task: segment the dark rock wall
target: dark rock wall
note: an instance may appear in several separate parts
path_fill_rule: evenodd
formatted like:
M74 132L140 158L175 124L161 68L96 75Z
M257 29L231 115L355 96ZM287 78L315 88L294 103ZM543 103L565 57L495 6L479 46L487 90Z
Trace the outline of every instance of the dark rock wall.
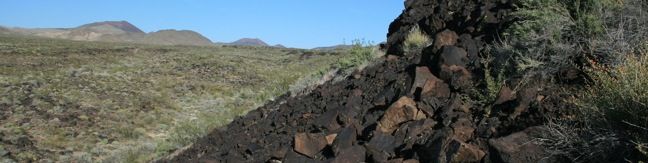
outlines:
M491 43L501 30L513 21L506 16L514 10L513 1L505 0L409 0L405 2L406 10L390 25L387 44L388 54L382 63L368 68L356 75L337 83L326 83L309 94L290 98L286 96L236 119L226 127L215 130L175 157L162 162L387 162L558 162L557 158L550 157L541 146L530 143L533 136L543 132L543 127L531 127L543 123L543 114L560 105L557 97L546 97L551 93L538 87L520 87L514 92L506 87L495 104L485 104L471 94L473 90L480 89L478 83L484 80L478 59L485 45ZM432 45L415 52L405 52L401 45L407 34L416 24L435 40Z

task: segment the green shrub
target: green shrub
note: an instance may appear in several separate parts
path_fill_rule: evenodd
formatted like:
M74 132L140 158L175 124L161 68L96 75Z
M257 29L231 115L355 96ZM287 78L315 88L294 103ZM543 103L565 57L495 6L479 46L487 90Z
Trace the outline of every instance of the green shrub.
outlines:
M583 101L587 105L584 109L588 109L594 113L601 113L606 119L591 119L597 121L601 121L601 123L610 123L623 133L630 137L635 142L644 146L648 141L648 57L645 53L640 56L630 56L626 58L624 64L618 66L610 69L609 72L603 71L595 71L592 73L596 83L585 92Z
M343 57L338 59L337 66L337 68L344 69L355 67L369 61L375 57L376 57L373 49L373 45L370 42L362 40L354 40L351 49L348 50L348 56Z
M616 16L609 16L610 12L618 12L621 5L617 1L607 0L524 0L518 2L519 9L510 15L519 21L515 22L502 33L504 40L498 45L492 46L491 51L499 64L509 64L513 69L506 73L510 76L542 76L551 81L558 71L568 68L573 68L583 64L585 58L596 56L601 60L614 60L617 56L608 53L617 50L616 46L604 46L611 44L620 44L627 40L611 41L609 37L613 35L609 30L614 29L617 24L607 23Z
M422 48L429 45L431 42L431 40L428 35L421 31L419 27L417 26L416 26L411 29L409 33L406 37L404 43L403 41L403 45L406 50L410 50Z

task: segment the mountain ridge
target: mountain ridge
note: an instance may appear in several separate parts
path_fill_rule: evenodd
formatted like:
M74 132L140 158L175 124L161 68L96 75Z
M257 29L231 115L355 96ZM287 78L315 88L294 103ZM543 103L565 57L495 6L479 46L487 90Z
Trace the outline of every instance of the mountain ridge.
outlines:
M90 28L98 26L102 26L106 25L121 29L121 30L132 33L146 33L134 25L127 21L121 20L123 21L108 21L96 22L82 25L76 28Z
M230 43L227 44L230 45L247 46L269 46L269 44L268 44L262 40L258 38L242 38L240 39Z
M191 30L187 30L165 29L147 33L143 31L136 26L127 21L104 21L85 24L72 28L20 28L16 27L12 28L6 28L0 29L0 33L7 34L15 34L19 35L43 37L48 38L63 39L79 41L98 41L113 42L136 43L162 45L182 45L205 46L209 46L214 45L213 42L201 34Z

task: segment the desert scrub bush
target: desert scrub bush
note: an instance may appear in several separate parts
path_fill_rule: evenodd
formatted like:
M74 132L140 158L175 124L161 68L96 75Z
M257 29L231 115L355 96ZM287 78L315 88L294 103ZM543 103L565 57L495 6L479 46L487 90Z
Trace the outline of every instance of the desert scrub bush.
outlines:
M403 44L404 49L409 50L413 50L422 48L428 46L431 42L431 40L428 35L423 32L418 26L414 26L407 35Z
M489 50L485 50L487 53L484 54L484 56L480 61L483 66L484 64L484 83L486 86L485 92L478 93L477 95L479 100L486 103L493 103L496 99L500 90L505 84L505 69L503 63L496 62L489 52ZM491 47L487 47L487 49L489 48Z
M586 69L594 81L585 90L567 90L568 94L576 95L574 99L568 99L577 105L574 116L562 119L552 120L548 127L550 131L543 139L542 143L551 149L555 154L566 156L577 162L599 161L604 159L621 160L647 160L648 156L646 145L648 132L648 111L647 102L648 88L646 54L645 43L648 37L646 29L648 25L648 14L645 1L639 0L611 1L595 1L584 0L580 1L564 1L571 13L572 17L581 15L585 12L590 15L578 21L583 26L598 24L603 26L602 31L581 31L585 28L579 27L570 28L580 32L573 33L566 40L576 41L572 45L581 46L580 53L585 53L590 61L592 66ZM589 22L593 17L597 18L599 22ZM589 4L589 8L583 5Z
M610 0L524 0L519 3L519 9L511 15L518 19L512 26L504 31L502 35L505 40L503 42L504 46L495 47L492 52L506 57L501 57L515 65L518 74L533 73L546 76L552 76L559 70L568 67L573 67L580 63L582 59L593 53L598 46L592 46L592 41L604 39L606 26L604 16L606 11L620 8L618 2Z
M589 109L594 113L599 113L603 115L604 119L597 119L603 123L610 123L614 126L619 127L614 130L619 130L644 150L647 142L648 144L648 56L644 53L639 56L628 56L623 64L610 69L609 72L601 71L596 71L592 73L596 82L597 83L585 91L583 98L586 105L585 109Z
M348 50L347 51L348 55L343 57L339 58L337 64L337 68L342 69L346 69L354 67L362 64L367 62L376 57L372 43L368 41L357 39L353 41L352 47Z
M552 154L568 158L574 162L594 162L620 160L631 162L648 159L648 155L646 146L648 141L648 104L648 64L648 57L644 52L641 56L627 56L619 66L603 68L591 73L596 83L580 91L565 91L570 94L576 94L576 98L566 99L577 106L573 116L561 118L551 118L546 126L548 130L537 142L547 147Z

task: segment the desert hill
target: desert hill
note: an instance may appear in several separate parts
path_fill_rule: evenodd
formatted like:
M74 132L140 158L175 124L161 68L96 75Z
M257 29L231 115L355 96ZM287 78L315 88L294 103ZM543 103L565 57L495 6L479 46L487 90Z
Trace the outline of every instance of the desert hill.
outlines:
M8 34L22 35L61 39L81 41L100 41L113 42L136 43L147 44L170 45L194 45L201 46L212 45L211 41L197 32L188 30L162 30L150 33L146 33L134 25L126 21L105 21L82 25L74 28L36 28L32 29L26 28L6 28L3 33Z
M227 43L227 45L247 46L269 46L269 45L260 39L256 38L242 38L240 39L230 43Z

